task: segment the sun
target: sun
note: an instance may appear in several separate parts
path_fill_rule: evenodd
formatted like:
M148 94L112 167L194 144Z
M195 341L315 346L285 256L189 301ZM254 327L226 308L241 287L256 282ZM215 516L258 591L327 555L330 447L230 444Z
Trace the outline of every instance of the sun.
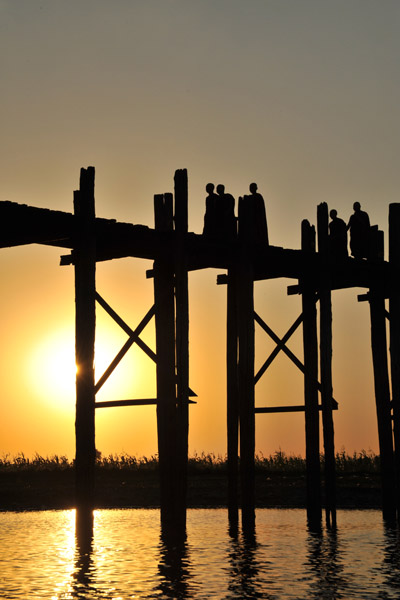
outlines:
M41 402L50 403L54 407L63 409L73 408L75 404L75 381L76 375L74 334L67 329L53 332L41 339L30 353L28 361L28 375L32 391Z
M75 386L77 368L75 362L75 346L74 331L66 327L50 333L42 338L28 354L28 376L30 389L36 399L62 411L75 410L76 391ZM127 356L107 381L98 395L100 400L105 400L122 398L132 395L131 392L138 394L146 394L143 388L145 379L146 366L142 364L143 357L137 356L131 349ZM95 352L95 381L99 379L114 357L121 346L121 340L115 337L109 332L105 332L96 339Z

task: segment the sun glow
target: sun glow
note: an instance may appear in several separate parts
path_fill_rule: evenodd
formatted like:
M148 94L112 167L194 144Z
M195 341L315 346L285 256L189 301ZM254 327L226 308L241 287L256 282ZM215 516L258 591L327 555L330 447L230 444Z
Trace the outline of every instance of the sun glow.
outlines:
M68 329L56 331L43 338L29 355L28 368L28 374L31 392L42 402L49 403L64 411L74 410L75 404L75 384L77 369L75 362L75 349L74 332ZM151 396L152 392L145 390L149 365L145 361L149 361L148 357L138 355L138 350L132 347L98 393L98 399L107 400L139 396ZM99 380L121 347L121 340L108 331L101 334L96 341L95 352L95 381Z
M62 330L53 333L41 339L30 355L28 367L28 373L32 391L40 400L63 410L67 410L74 407L75 401L75 380L76 372L74 342L73 334L66 330Z

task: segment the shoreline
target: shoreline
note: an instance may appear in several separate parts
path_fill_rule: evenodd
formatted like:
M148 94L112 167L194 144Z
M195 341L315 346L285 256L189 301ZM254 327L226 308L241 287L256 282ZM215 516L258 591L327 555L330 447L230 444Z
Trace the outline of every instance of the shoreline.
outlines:
M46 471L12 471L0 473L0 511L49 510L75 508L74 489L74 474L72 469ZM130 508L159 508L159 487L157 470L149 470L99 469L96 475L95 509ZM273 473L256 473L256 508L305 508L306 504L305 474ZM337 509L381 509L380 474L345 473L337 476ZM189 474L188 481L187 508L227 508L227 475L221 472ZM324 499L322 490L322 504Z

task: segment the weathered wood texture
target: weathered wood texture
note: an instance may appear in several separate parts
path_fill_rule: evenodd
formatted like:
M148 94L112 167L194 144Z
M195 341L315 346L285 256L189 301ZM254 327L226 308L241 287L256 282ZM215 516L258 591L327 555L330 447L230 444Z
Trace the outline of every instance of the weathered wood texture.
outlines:
M370 298L371 336L375 394L377 417L382 488L382 505L384 517L390 520L394 518L396 502L395 489L394 457L393 450L390 393L388 373L386 328L385 301L378 294L373 294Z
M325 511L327 525L336 526L336 484L333 411L332 354L332 314L331 285L329 271L329 266L332 259L329 250L328 225L328 205L324 203L318 206L317 217L318 251L321 257L322 272L321 277L321 286L319 292L320 316L320 361L321 395L324 453Z
M390 389L388 367L386 326L386 312L385 301L380 283L376 282L370 290L369 297L371 325L371 338L377 418L382 486L382 506L384 519L393 520L396 514L396 498L393 441L391 410ZM383 238L381 238L375 254L371 259L376 261L383 253Z
M253 527L255 520L255 408L254 359L255 339L254 316L254 278L253 265L251 260L252 248L244 243L241 249L240 256L237 263L237 287L238 341L239 352L238 369L240 447L240 479L242 518L242 525L246 528ZM239 198L239 234L241 230L241 218L246 210L246 204Z
M306 272L301 280L302 294L303 329L304 367L305 424L306 442L306 458L307 514L310 525L317 525L321 518L321 506L319 444L319 426L318 393L317 381L318 377L318 356L316 310L316 292L312 272ZM302 221L302 250L306 258L315 252L315 229L306 221Z
M154 263L154 286L157 360L156 367L157 393L157 423L160 478L160 492L161 520L164 526L171 526L175 523L176 497L176 446L177 442L176 419L175 353L174 267L173 256L167 249ZM172 195L156 195L154 199L155 217L155 228L161 231L171 230L173 225Z
M237 290L236 286L237 278L236 268L232 267L228 270L227 301L227 352L226 356L227 374L227 456L228 478L228 515L230 523L236 524L238 520L238 484L239 464L238 460L239 426L238 385L238 339L237 316Z
M78 508L89 509L93 507L94 495L94 471L96 454L95 445L95 391L94 368L95 324L95 284L96 254L94 229L95 215L94 192L94 168L81 169L80 188L74 195L74 211L77 224L75 242L75 307L76 363L77 367L76 384L76 420L75 424L76 438L76 456L75 461L76 483L76 502Z
M392 284L389 299L390 329L390 354L391 376L394 439L396 482L396 500L397 516L400 521L400 203L389 205L389 262L392 269Z
M180 525L184 525L186 521L187 466L188 460L189 408L189 307L186 238L188 227L188 189L187 170L176 170L174 182L174 220L177 237L174 260L175 264L176 343L177 395L177 455L176 459L177 479L177 512Z

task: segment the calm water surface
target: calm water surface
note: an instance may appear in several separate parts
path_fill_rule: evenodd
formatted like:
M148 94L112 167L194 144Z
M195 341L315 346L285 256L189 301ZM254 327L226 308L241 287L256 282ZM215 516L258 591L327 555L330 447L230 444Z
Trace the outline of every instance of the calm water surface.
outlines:
M324 529L319 534L308 531L304 510L257 510L256 535L247 537L229 532L226 510L188 510L187 538L182 543L168 543L160 537L159 512L155 510L100 510L95 512L93 538L84 542L75 535L75 511L56 511L13 513L0 513L0 599L50 599L54 600L91 599L123 600L132 599L204 599L239 600L261 598L270 600L287 599L400 599L400 537L398 531L384 527L379 511L339 511L337 533Z

